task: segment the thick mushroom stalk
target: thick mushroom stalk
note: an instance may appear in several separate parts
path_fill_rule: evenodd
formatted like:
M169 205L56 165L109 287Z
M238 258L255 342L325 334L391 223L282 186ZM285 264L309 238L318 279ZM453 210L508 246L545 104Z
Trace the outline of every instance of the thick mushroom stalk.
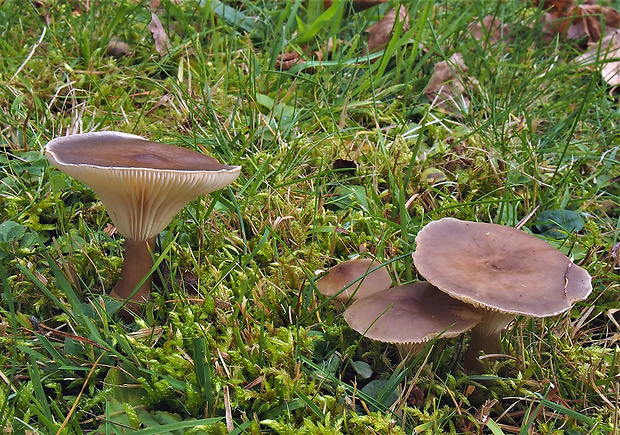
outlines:
M124 243L125 254L120 277L114 288L110 293L111 296L120 299L126 299L131 298L135 303L130 304L130 308L138 308L139 304L147 301L151 292L152 286L152 281L149 276L153 265L152 257L155 246L155 237L147 241L138 241L130 239L126 239ZM147 278L140 287L139 284L146 276Z
M479 324L474 327L470 332L470 337L469 346L464 355L464 366L468 372L475 372L479 366L478 357L481 351L484 355L496 354L500 352L500 334L516 316L513 314L508 314L486 310L481 310L482 314L482 318Z
M574 302L584 300L592 291L591 278L587 271L576 265L566 256L543 240L515 228L492 224L464 221L448 218L429 223L416 236L416 250L413 255L415 265L420 274L432 284L450 296L472 305L485 312L485 318L473 333L469 356L476 358L480 350L497 353L499 332L517 315L543 317L558 315L570 308Z
M125 236L126 255L119 282L111 294L124 299L129 298L140 282L149 274L152 267L152 254L155 236L163 230L183 207L196 198L220 189L233 182L240 174L240 167L221 164L213 158L192 150L148 141L138 136L115 132L99 132L68 136L54 139L46 145L46 155L49 161L60 170L91 187L102 201L118 231ZM151 280L148 276L143 285L133 294L131 308L135 308L148 299L151 287Z

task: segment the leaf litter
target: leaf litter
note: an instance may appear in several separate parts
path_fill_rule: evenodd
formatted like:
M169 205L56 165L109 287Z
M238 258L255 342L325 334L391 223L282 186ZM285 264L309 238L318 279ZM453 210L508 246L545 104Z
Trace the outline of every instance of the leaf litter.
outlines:
M461 53L457 52L452 55L448 60L438 62L435 66L429 83L423 93L433 102L433 106L440 109L445 112L457 114L462 112L466 112L469 107L470 101L467 95L467 91L469 88L477 85L477 80L466 75L468 68L465 64Z
M386 47L390 40L397 21L402 22L404 31L409 30L409 18L406 7L403 5L398 6L398 21L397 18L396 8L391 9L381 20L374 24L365 31L368 33L368 45L367 52L372 53Z
M170 48L170 42L167 34L165 29L163 25L156 14L152 12L151 15L152 19L148 27L151 33L155 48L158 53L163 56L167 53Z
M366 30L368 35L366 53L372 53L381 50L387 45L391 38L392 33L397 21L402 22L404 31L409 30L409 17L406 9L404 5L400 5L398 9L398 21L397 16L396 8L393 8L386 13L381 20L375 23ZM278 55L275 65L276 68L284 71L289 70L293 67L309 60L321 61L327 58L332 50L336 42L333 38L330 38L326 47L320 48L313 50L306 44L299 50L287 51ZM360 11L385 2L387 0L354 0L352 3L355 11ZM327 10L333 3L329 0L324 1L324 10Z

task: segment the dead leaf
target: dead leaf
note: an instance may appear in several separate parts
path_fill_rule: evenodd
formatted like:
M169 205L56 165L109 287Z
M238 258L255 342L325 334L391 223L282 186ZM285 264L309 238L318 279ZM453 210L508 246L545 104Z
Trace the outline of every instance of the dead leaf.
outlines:
M542 7L547 12L542 16L543 30L543 34L546 39L551 39L554 35L561 34L565 34L571 22L570 18L572 15L574 7L574 0L541 0L543 1L534 0L532 5L538 7L540 3L543 3Z
M468 69L463 60L462 54L458 52L452 55L447 61L438 62L435 66L430 81L424 92L433 103L437 107L448 113L456 113L461 112L469 107L469 99L467 95L465 83L468 82L474 85L478 83L475 79L467 77L465 73Z
M496 17L492 15L487 15L481 20L471 25L469 30L474 38L482 42L483 46L487 46L494 45L501 41L508 41L509 39L508 35L510 30L509 26L504 24Z
M597 5L592 2L585 2L587 4L575 5L573 0L548 0L543 2L543 8L547 11L543 17L543 31L547 37L560 34L571 40L577 40L585 38L589 44L596 42L606 35L620 28L620 13L611 7L606 7ZM534 5L538 5L540 1L534 1Z
M111 224L108 223L104 229L103 231L106 235L111 236L112 236L117 233L117 230L115 226Z
M154 11L160 8L161 4L161 0L150 0L150 5L149 9L152 11ZM178 5L182 3L184 1L182 0L170 0L171 3L174 4Z
M425 402L425 394L423 390L417 385L413 385L411 388L411 393L407 399L407 404L411 406L416 407L422 406Z
M167 53L170 47L169 39L163 26L156 14L151 13L152 19L148 26L152 36L156 51L161 55L163 55Z
M166 262L161 262L157 273L153 275L153 281L155 285L167 288L170 283L173 282L175 286L184 288L187 291L194 293L198 290L197 280L193 273L176 268L175 271L174 276L171 276L171 272Z
M333 49L333 39L330 38L326 47L312 52L307 45L302 48L302 53L295 51L285 52L279 55L278 56L275 63L275 68L284 71L290 70L291 68L308 60L321 61L328 56Z
M173 97L171 94L165 94L154 104L152 108L147 111L145 115L147 117L151 116L158 108L163 106L169 104Z
M542 2L542 8L546 11L558 17L567 17L572 14L572 10L574 6L574 0L535 0L532 2L535 7L538 7Z
M566 32L566 38L574 40L587 38L588 43L594 43L600 40L601 37L614 31L620 27L620 14L611 7L603 7L596 5L579 5L574 8L571 23Z
M275 64L275 68L279 70L286 71L299 64L306 61L306 58L312 57L312 53L307 46L302 47L303 53L299 53L298 51L290 51L282 53L277 57ZM318 51L314 54L317 54L317 59L322 61L322 55L320 51Z
M130 46L126 42L119 39L112 37L106 49L106 54L113 57L118 58L130 55L132 51Z
M396 8L393 8L379 21L367 29L368 35L368 53L370 53L383 49L388 43L390 41L393 29L396 23ZM399 5L398 20L403 23L403 30L405 31L409 29L409 18L405 6Z
M601 71L603 79L607 84L613 87L620 86L620 57L620 30L616 30L615 32L606 36L599 44L595 44L586 52L575 60L579 64L589 64L587 65L603 64ZM597 61L597 56L600 56Z
M475 416L476 420L480 423L485 424L488 422L490 413L492 409L499 401L495 399L491 399L486 401L482 406Z

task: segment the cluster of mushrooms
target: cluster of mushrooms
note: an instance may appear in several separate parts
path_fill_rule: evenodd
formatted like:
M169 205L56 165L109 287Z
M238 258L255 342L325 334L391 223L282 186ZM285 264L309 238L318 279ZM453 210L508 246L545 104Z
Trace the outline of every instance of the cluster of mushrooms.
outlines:
M120 278L110 295L126 302L125 314L139 309L142 304L148 300L151 292L151 275L153 271L153 253L156 237L182 208L197 197L216 191L232 183L239 175L241 167L221 164L215 159L190 149L149 141L139 136L117 132L110 131L71 135L51 140L46 146L46 158L58 169L92 188L106 208L118 232L124 236L125 255Z
M438 336L449 338L471 330L470 346L465 357L467 367L481 352L497 353L500 333L516 315L539 317L553 316L568 310L574 302L584 300L592 291L591 278L585 270L541 239L511 227L445 218L426 225L418 234L413 257L416 269L427 281L391 288L392 282L386 268L371 260L353 260L338 265L316 282L318 288L325 295L344 304L353 300L343 316L352 328L372 339L404 345L411 351ZM97 132L60 137L46 144L46 156L55 167L92 188L105 206L115 227L125 238L125 256L119 280L110 295L125 301L127 310L136 311L150 298L155 238L186 204L198 197L218 190L232 183L240 174L240 167L221 164L216 159L186 148L151 142L139 136L116 132Z
M569 309L574 302L586 299L592 290L591 278L587 271L576 265L566 256L543 240L518 229L500 225L445 218L429 223L418 233L413 258L416 270L427 280L391 288L391 279L385 267L371 260L352 260L339 264L317 281L317 287L324 295L344 303L353 301L344 312L344 318L352 328L371 339L405 346L413 353L434 337L450 338L471 330L469 347L465 355L465 367L472 371L478 369L477 359L481 351L487 354L497 353L499 348L499 333L517 316L544 317L557 315Z

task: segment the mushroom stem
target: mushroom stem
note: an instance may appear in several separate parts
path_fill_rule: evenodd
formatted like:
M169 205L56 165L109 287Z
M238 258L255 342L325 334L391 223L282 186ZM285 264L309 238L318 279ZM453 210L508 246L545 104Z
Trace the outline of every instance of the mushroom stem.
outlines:
M464 355L464 364L465 368L468 373L475 373L480 372L482 368L478 357L481 351L485 354L495 354L499 352L500 348L500 332L516 317L512 314L508 314L488 311L483 314L483 320L471 330L470 337L470 343L468 348Z
M113 297L121 299L128 299L131 296L131 301L128 305L128 309L135 310L148 300L152 288L150 272L153 266L152 253L155 247L155 237L145 241L140 241L126 238L124 244L125 252L125 256L121 272L121 277L110 294ZM146 275L149 275L145 281L132 296L132 294Z

